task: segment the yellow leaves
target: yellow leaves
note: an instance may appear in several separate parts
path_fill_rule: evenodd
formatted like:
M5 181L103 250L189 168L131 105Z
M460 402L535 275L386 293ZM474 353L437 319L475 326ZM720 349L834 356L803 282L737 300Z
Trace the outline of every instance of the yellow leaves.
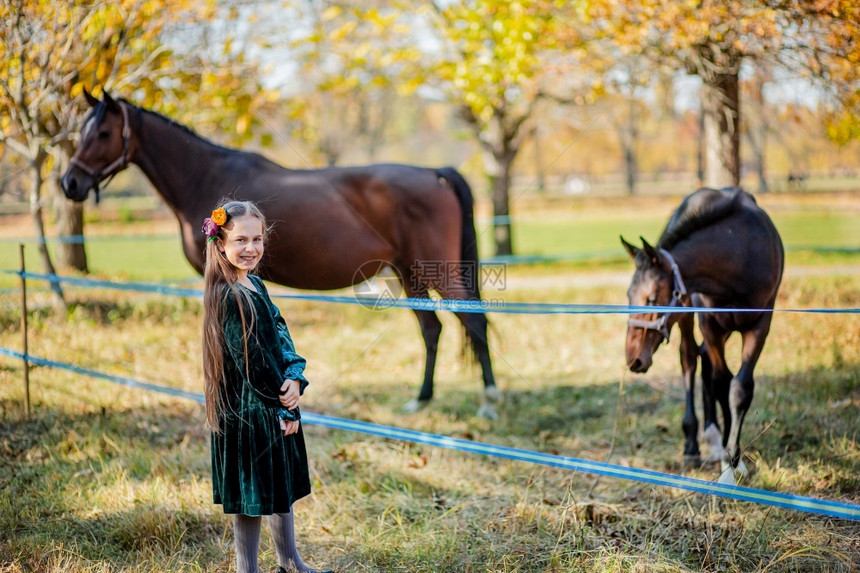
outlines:
M860 116L846 111L846 112L839 115L835 115L828 118L826 126L826 132L829 139L841 145L847 144L849 141L860 139ZM853 99L856 107L859 94L855 94Z
M236 121L236 131L239 135L243 135L247 132L251 122L251 117L247 114L241 114Z
M460 58L438 68L438 73L481 120L489 120L495 107L516 105L520 94L529 93L546 71L559 45L555 39L558 23L551 13L541 12L548 7L541 2L504 2L492 0L482 0L477 2L451 5L445 10L447 26L442 30L448 42L460 48L455 51ZM565 55L559 51L558 56L561 60Z
M24 0L20 3L0 2L0 15L9 15L11 7L21 11L21 34L5 34L12 23L5 17L0 25L0 81L24 93L28 113L12 116L6 109L18 103L4 98L6 94L0 92L0 119L10 125L18 117L40 117L46 120L29 124L44 133L26 135L53 140L74 122L74 101L88 88L98 97L105 86L148 107L179 117L181 111L198 110L192 120L196 124L220 124L222 131L247 138L251 136L255 110L270 97L270 92L260 89L256 67L243 63L244 54L235 54L228 37L225 43L225 54L219 58L217 49L202 55L189 49L175 52L167 46L181 44L185 37L176 36L176 22L186 28L205 25L206 18L224 15L216 0L112 0L108 2L37 0ZM11 129L23 133L26 128L17 124Z
M358 22L354 20L348 20L341 25L340 27L333 30L328 34L328 38L333 42L337 42L343 40L356 30L358 26Z
M412 94L424 84L424 79L419 76L414 76L414 77L399 81L395 84L395 88L397 95L404 97Z
M75 98L83 94L83 90L86 86L81 82L75 82L71 87L69 91L69 98Z
M338 5L334 5L327 8L322 14L322 19L325 21L331 21L335 19L340 17L343 13L343 9Z

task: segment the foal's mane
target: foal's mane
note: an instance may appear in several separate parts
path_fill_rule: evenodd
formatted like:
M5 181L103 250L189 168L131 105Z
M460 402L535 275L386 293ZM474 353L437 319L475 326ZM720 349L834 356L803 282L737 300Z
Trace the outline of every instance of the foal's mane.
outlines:
M722 189L702 188L685 198L680 205L673 213L657 244L658 248L670 249L682 240L697 231L724 218L738 209L745 194L739 187L728 187Z

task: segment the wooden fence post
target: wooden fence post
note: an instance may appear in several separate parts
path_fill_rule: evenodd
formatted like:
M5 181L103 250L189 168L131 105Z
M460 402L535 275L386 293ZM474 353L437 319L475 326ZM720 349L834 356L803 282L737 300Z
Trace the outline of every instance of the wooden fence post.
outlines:
M19 244L20 255L21 287L21 323L23 355L23 370L25 397L25 416L29 419L31 411L30 402L29 368L28 345L28 330L26 285L25 270L24 244Z

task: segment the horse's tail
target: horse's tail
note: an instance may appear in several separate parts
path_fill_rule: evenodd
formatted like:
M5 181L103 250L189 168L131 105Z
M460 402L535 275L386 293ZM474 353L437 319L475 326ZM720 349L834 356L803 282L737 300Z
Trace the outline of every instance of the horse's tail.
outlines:
M454 191L461 205L462 215L461 242L461 267L462 277L466 278L467 287L470 297L476 300L480 300L480 273L477 240L474 222L474 199L470 186L463 176L455 169L451 167L444 167L436 170L437 175L445 180Z
M474 199L470 186L458 171L450 167L437 169L437 175L445 180L454 191L461 205L462 218L461 237L461 267L465 280L467 295L471 300L480 301L480 285L482 276L478 254L477 236L474 223ZM484 385L484 402L478 414L495 417L494 404L501 400L501 395L496 387L492 369L488 336L489 318L485 312L464 312L457 314L465 332L464 345L467 337L471 345L473 355L481 365Z

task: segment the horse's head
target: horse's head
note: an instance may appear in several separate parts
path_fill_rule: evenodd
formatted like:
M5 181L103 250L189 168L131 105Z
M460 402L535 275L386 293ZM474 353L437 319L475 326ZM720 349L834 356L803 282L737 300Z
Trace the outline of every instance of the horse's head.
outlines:
M61 185L67 198L77 201L85 201L91 188L95 191L98 200L99 184L103 181L124 169L128 164L131 154L131 130L128 114L128 105L114 100L105 91L103 101L99 101L88 92L84 91L86 98L92 109L86 118L80 134L79 146L71 159L69 167L61 179Z
M628 301L631 306L648 306L665 307L679 305L686 296L686 291L676 266L667 251L655 249L642 238L643 248L638 248L625 241L622 236L621 242L635 262L636 268L628 292ZM640 373L645 372L651 367L653 354L664 340L668 341L670 329L677 320L678 315L674 313L655 313L632 315L628 322L626 341L626 356L627 364L631 371Z

